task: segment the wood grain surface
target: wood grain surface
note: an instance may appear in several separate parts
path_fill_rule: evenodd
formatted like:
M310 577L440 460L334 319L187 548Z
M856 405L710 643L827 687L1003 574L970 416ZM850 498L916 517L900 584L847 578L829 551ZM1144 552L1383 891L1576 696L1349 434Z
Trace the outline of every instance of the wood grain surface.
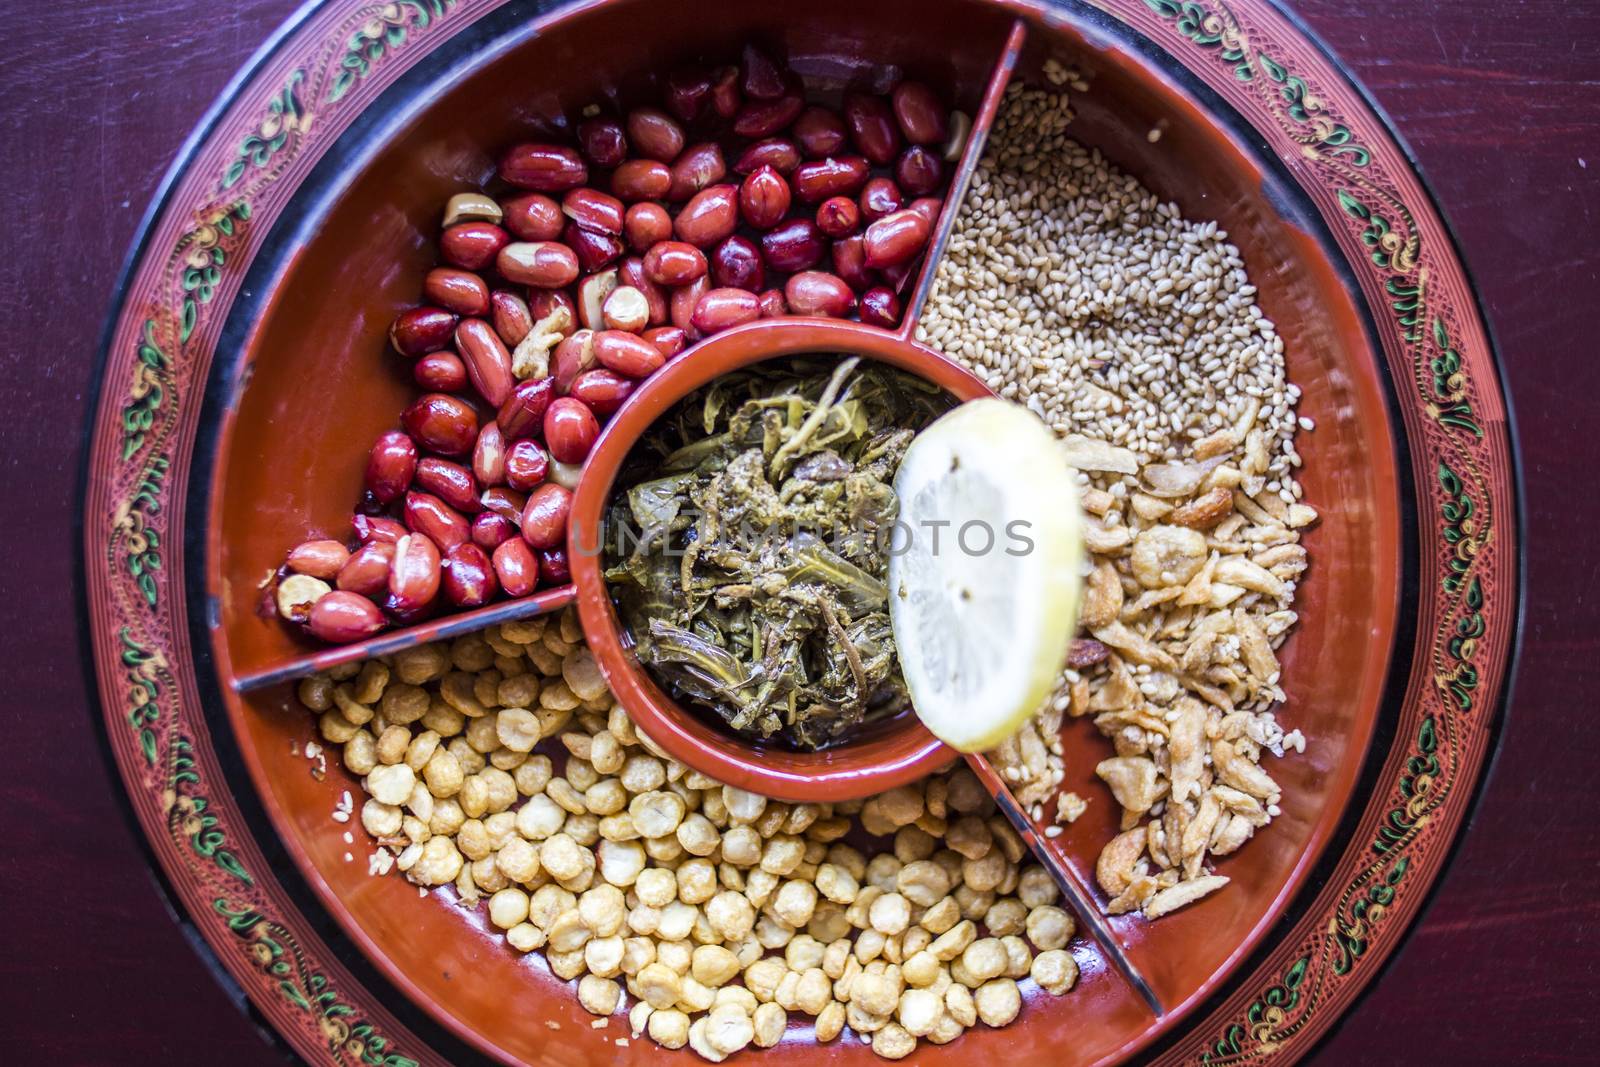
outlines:
M1457 234L1495 328L1519 426L1526 491L1527 596L1520 667L1501 751L1470 831L1424 919L1386 973L1313 1060L1320 1064L1589 1062L1600 1039L1600 822L1594 815L1600 733L1600 567L1595 438L1600 278L1600 5L1586 0L1296 0L1295 9L1364 83L1415 152ZM137 222L180 145L239 67L293 9L292 0L80 0L10 8L8 58L0 66L0 206L6 254L0 261L0 387L12 414L0 422L5 663L10 667L0 807L6 816L0 867L6 899L0 967L7 1063L268 1065L284 1060L172 919L127 822L97 744L73 608L79 430L106 305Z

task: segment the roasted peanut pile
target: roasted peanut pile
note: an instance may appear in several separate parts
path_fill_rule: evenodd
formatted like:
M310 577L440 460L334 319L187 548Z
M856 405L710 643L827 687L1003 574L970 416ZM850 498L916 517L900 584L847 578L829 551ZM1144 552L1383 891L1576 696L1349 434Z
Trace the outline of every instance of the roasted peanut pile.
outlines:
M788 805L718 783L663 755L614 702L569 610L309 677L298 696L369 795L358 816L379 847L368 867L376 876L394 866L419 887L451 886L462 907L486 907L490 921L519 952L543 951L553 974L575 983L579 1003L599 1017L626 1010L632 1033L718 1061L747 1046L777 1044L795 1014L808 1017L818 1042L833 1041L847 1025L885 1059L909 1056L921 1038L942 1045L974 1025L1005 1026L1020 1015L1025 979L1056 995L1072 989L1079 971L1069 948L1076 926L1044 869L1023 863L1027 850L964 766L859 802ZM842 840L856 826L883 842L871 856Z
M1234 851L1279 813L1280 791L1259 760L1305 744L1297 730L1285 735L1271 709L1284 698L1275 651L1295 623L1294 586L1308 563L1298 532L1317 520L1293 476L1301 461L1293 446L1299 390L1286 381L1282 339L1257 306L1238 251L1212 223L1195 223L1066 133L1073 113L1066 92L1012 86L974 179L918 333L920 339L968 365L1002 395L1028 405L1058 432L1082 480L1091 555L1080 637L1056 696L1028 727L991 755L1034 818L1075 819L1087 803L1075 792L1062 792L1061 725L1064 715L1091 715L1116 752L1096 767L1122 811L1122 832L1103 849L1096 873L1113 915L1136 909L1155 919L1220 888L1228 879L1210 873L1207 860ZM1057 88L1087 89L1076 72L1052 65L1045 73Z

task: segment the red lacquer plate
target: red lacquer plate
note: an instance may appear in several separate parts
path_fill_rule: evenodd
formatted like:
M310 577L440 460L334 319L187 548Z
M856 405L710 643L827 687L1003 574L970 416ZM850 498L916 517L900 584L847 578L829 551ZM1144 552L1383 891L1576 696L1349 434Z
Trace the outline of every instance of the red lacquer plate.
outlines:
M536 118L614 92L626 101L646 88L643 75L685 59L733 55L746 37L777 45L812 79L908 73L932 83L979 121L956 181L973 166L999 92L1057 59L1090 75L1073 131L1195 218L1217 219L1240 247L1318 430L1300 441L1307 498L1322 511L1298 605L1305 619L1283 652L1288 721L1311 739L1306 755L1274 766L1286 789L1283 819L1218 868L1234 879L1226 891L1153 925L1123 916L1109 925L1161 1006L1154 1012L1086 937L1072 945L1084 977L1066 998L1031 997L1019 1022L918 1051L919 1062L1019 1057L1069 1063L1297 1060L1380 973L1445 867L1490 763L1509 678L1521 588L1514 441L1487 327L1449 233L1405 148L1333 58L1269 0L1105 0L1047 5L1008 0L697 4L618 0L563 5L480 0L332 1L304 10L260 50L181 152L138 237L112 311L84 473L84 592L107 740L153 860L180 912L265 1019L308 1062L399 1064L494 1060L561 1064L659 1061L666 1054L615 1019L600 1030L538 960L511 952L441 894L423 897L399 878L367 875L365 831L329 818L353 780L330 758L324 775L303 747L314 733L287 680L325 661L375 651L318 652L255 613L254 583L304 534L339 530L356 495L366 442L391 422L409 388L382 364L386 323L417 291L444 198L490 173L493 153ZM381 637L379 649L570 603L570 588L499 606ZM1085 879L1112 826L1103 802L1051 846ZM1102 742L1082 722L1070 726L1068 784L1090 796ZM741 1058L817 1056L799 1021L781 1047ZM874 1060L849 1037L819 1050L829 1062ZM911 301L901 335L912 335L933 271L930 263ZM953 197L940 221L934 261L957 214Z

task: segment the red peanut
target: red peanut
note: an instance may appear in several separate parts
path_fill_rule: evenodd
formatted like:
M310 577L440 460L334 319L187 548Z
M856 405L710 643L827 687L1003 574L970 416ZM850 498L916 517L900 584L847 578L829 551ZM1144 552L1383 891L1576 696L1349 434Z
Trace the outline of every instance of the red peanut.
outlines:
M518 536L516 524L502 515L485 510L474 517L471 534L472 542L486 551L492 551L505 541Z
M562 341L556 348L552 358L552 371L555 390L558 395L566 395L575 377L595 365L594 346L594 331L590 329L581 329Z
M644 257L644 270L647 277L657 284L672 287L687 285L705 276L708 266L705 256L701 250L693 245L682 241L663 241L652 247Z
M539 193L529 193L502 201L503 221L504 227L520 241L547 241L556 239L565 223L565 219L560 206L553 198Z
M364 545L351 555L336 576L335 583L338 589L365 596L378 596L387 589L390 569L398 540L409 534L402 528L395 542L374 542Z
M608 368L597 368L580 374L573 382L570 395L585 404L598 416L608 416L616 411L633 391L636 383Z
M487 603L499 588L489 556L477 543L469 542L456 546L443 559L441 587L447 601L457 607L476 607Z
M901 313L901 303L893 290L882 286L876 286L863 293L860 299L860 318L863 323L889 329L893 328L898 324Z
M761 243L764 258L769 268L780 273L790 273L809 269L819 262L824 251L825 243L813 221L808 218L796 218L779 225L762 236Z
M803 203L814 204L833 196L855 194L867 182L870 172L868 160L859 155L834 157L803 163L794 171L794 193Z
M788 94L773 100L750 101L743 106L734 118L733 129L738 136L754 140L769 137L785 129L796 120L805 106L803 98L797 94Z
M790 208L792 196L788 182L771 165L765 165L750 173L740 186L738 199L740 211L746 223L755 228L762 230L769 229L782 220Z
M385 629L387 622L378 607L371 601L353 592L335 591L322 596L311 608L306 626L315 637L330 643L347 644L373 636Z
M551 402L554 390L553 378L527 380L519 383L506 398L498 410L496 418L500 432L506 441L512 441L531 436L539 431Z
M487 314L490 308L490 291L483 279L475 273L454 268L440 267L432 270L424 277L423 296L431 302L459 315L468 316L481 316Z
M643 378L657 370L665 361L659 349L649 342L634 334L619 330L603 330L594 335L594 354L599 363L612 370L631 378ZM548 442L549 418L547 413L545 424ZM552 441L552 453L556 449ZM562 460L567 463L576 460Z
M418 461L418 450L412 437L398 431L389 431L379 436L370 451L365 474L365 487L380 504L386 504L398 499L410 485L414 477Z
M524 143L512 147L502 156L499 166L500 177L511 185L541 192L561 192L585 184L588 176L587 167L581 157L572 149L557 145Z
M288 554L286 565L291 571L324 580L333 580L352 555L343 544L335 540L322 539L307 541L297 546Z
M439 245L441 257L448 263L467 270L480 271L494 264L497 254L511 239L511 235L499 226L483 221L462 222L447 228L441 233Z
M743 289L755 292L763 287L765 279L765 268L759 247L749 239L739 235L728 237L710 255L710 272L713 283L719 287Z
M675 326L661 326L646 331L643 335L644 339L655 345L662 353L665 360L669 361L681 353L687 345L687 339L683 330Z
M873 163L880 166L887 166L901 147L901 136L890 107L879 97L855 93L846 95L844 102L844 116L857 149Z
M491 487L501 484L505 477L505 460L506 452L505 439L496 421L491 420L483 426L479 433L472 457L472 474L481 486Z
M512 444L506 456L506 480L509 487L517 492L526 492L535 488L545 480L549 465L548 456L543 448L534 440L526 438Z
M628 114L626 121L628 140L634 151L640 156L665 163L670 163L683 151L685 140L683 129L671 116L655 108L638 108Z
M508 347L513 347L520 343L532 329L534 320L528 304L522 297L505 290L496 290L491 293L492 323L496 332Z
M702 249L715 245L732 234L737 226L739 214L739 187L729 184L721 184L705 189L693 196L674 220L674 231L679 240Z
M785 285L784 294L788 308L793 314L842 317L848 314L855 302L854 294L849 286L835 275L818 271L805 271L792 276Z
M720 147L714 142L703 142L686 148L672 164L672 185L666 198L673 202L682 202L723 179L728 171Z
M559 242L547 241L543 242L517 242L506 245L497 256L497 267L506 278L514 282L539 288L560 288L575 282L580 272L579 260L574 250Z
M415 483L418 487L439 497L456 510L469 514L475 513L480 509L478 484L472 472L462 465L434 457L427 457L420 461L417 468Z
M411 533L395 546L395 557L390 569L388 588L393 606L402 611L419 609L432 602L439 590L441 557L438 547L423 533Z
M466 366L458 355L449 351L439 351L421 357L412 365L413 377L419 387L430 392L455 393L462 391L467 387L469 380Z
M860 221L860 211L855 201L847 196L834 196L824 201L819 206L816 213L816 223L819 230L826 236L837 239L846 237L855 231Z
M392 545L407 532L403 524L393 519L381 516L357 514L352 517L352 527L362 545L375 543Z
M669 239L672 235L672 221L666 210L658 204L647 202L632 204L626 211L624 222L624 231L629 248L641 254L657 243Z
M622 163L627 155L627 141L622 125L612 118L592 118L579 124L576 131L581 153L589 163L601 168L612 168Z
M692 323L702 334L709 335L757 319L761 313L755 293L735 288L710 289L699 300L692 313Z
M792 132L801 149L808 157L819 159L834 155L844 148L847 138L847 132L844 122L833 112L823 107L811 107L806 109L796 121Z
M578 464L586 458L599 433L598 423L593 412L582 402L569 396L557 399L546 413L544 429L545 440L551 458L562 463ZM652 349L659 358L659 353Z
M569 191L563 199L561 207L562 214L583 229L615 236L623 232L625 209L623 203L618 198L591 188L584 187Z
M445 348L455 327L457 316L442 308L425 306L410 309L400 314L391 325L389 335L392 346L404 356L416 357Z
M522 537L528 546L537 549L551 549L559 546L565 539L572 498L570 491L554 483L546 483L530 494L522 516Z
M903 81L892 92L892 106L895 119L907 142L916 145L942 144L948 136L947 113L933 91L925 84L912 81Z
M411 531L426 534L437 546L446 551L470 537L470 524L466 518L438 497L429 493L414 490L406 494L404 506L404 520Z
M538 562L528 544L520 538L513 537L498 545L492 554L492 566L501 587L512 599L529 595L537 588L539 575Z
M893 213L874 222L867 230L864 236L865 263L870 267L881 268L905 264L920 252L928 240L931 228L926 218L918 212L907 209Z
M626 202L663 199L670 190L672 182L671 171L665 163L648 159L633 159L619 165L612 174L612 192Z
M489 323L481 319L465 319L458 325L455 335L456 344L474 388L493 406L503 403L515 384L510 353L500 337Z
M733 170L738 173L747 175L768 165L780 174L791 174L801 162L801 154L794 142L785 138L769 138L753 143L742 152L736 161Z

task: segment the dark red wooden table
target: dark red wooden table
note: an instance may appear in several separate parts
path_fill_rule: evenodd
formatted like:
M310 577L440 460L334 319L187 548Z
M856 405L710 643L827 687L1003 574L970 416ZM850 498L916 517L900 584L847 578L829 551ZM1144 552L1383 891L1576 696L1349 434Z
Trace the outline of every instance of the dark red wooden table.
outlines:
M1316 1057L1318 1063L1590 1063L1600 1042L1600 821L1594 813L1600 751L1600 536L1595 418L1600 382L1600 5L1586 0L1296 0L1294 7L1362 79L1416 153L1458 235L1497 334L1520 428L1526 492L1528 584L1520 668L1501 751L1470 832L1424 919L1385 975ZM0 260L0 393L12 414L0 422L0 535L7 750L0 758L0 866L5 888L0 957L6 1063L271 1064L282 1060L172 920L119 807L121 796L98 752L71 593L79 536L72 522L83 399L110 290L139 217L182 140L235 70L295 6L292 0L81 0L11 9L7 58L0 66L0 207L6 254Z

